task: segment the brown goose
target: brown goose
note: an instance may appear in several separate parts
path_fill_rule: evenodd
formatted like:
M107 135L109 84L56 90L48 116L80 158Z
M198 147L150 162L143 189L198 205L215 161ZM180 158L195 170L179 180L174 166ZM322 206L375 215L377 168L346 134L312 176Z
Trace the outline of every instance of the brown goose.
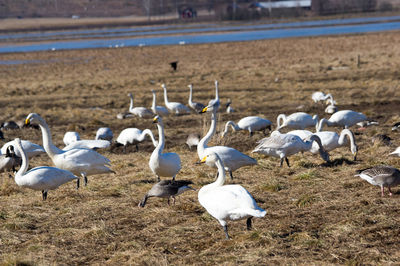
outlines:
M188 185L193 183L191 181L181 180L163 180L153 185L153 186L146 194L141 201L138 206L140 207L144 207L146 203L148 198L153 197L169 198L168 199L168 206L170 203L170 199L171 197L174 204L175 202L175 196L180 194L187 190L191 189L192 190L196 190Z
M356 171L359 172L354 176L358 176L370 183L370 184L381 187L381 195L384 196L384 187L388 187L389 195L392 196L391 187L400 184L400 171L394 167L383 165L379 165L381 166L376 166Z

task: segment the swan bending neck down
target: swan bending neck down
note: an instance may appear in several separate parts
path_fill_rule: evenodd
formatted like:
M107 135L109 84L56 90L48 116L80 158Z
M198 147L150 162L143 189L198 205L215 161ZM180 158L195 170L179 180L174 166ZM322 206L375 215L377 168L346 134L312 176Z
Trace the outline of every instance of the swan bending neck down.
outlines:
M172 177L172 180L175 180L175 177L181 168L181 161L179 155L175 153L163 153L164 146L165 144L164 127L162 122L162 118L160 116L156 116L153 120L153 123L157 123L157 126L159 134L159 139L157 147L154 150L150 158L149 162L149 166L152 171L157 177L158 180L160 180L160 176L167 177Z
M29 161L27 156L21 145L21 141L18 137L14 142L17 148L20 152L22 157L22 164L19 170L15 175L15 181L19 186L26 187L36 190L42 191L42 196L43 200L47 200L47 191L55 189L61 185L75 179L77 180L77 188L79 188L79 178L69 171L53 167L43 166L36 167L27 172Z
M247 229L251 231L253 217L263 217L266 215L266 211L258 206L254 199L246 189L240 185L224 185L226 178L224 169L224 165L220 157L215 153L210 153L201 160L202 163L208 162L215 164L218 169L218 177L216 181L201 188L198 193L198 199L201 205L206 209L209 214L219 221L225 232L226 239L229 239L228 229L226 220L232 220L247 219Z
M206 106L202 111L202 113L207 112L211 112L211 125L209 130L206 135L202 138L197 146L197 152L200 160L208 154L212 152L217 153L220 158L223 162L225 166L226 171L228 171L230 175L231 179L233 179L233 172L239 168L244 166L257 164L257 161L253 158L233 148L225 146L216 146L208 147L207 145L210 140L216 131L216 127L217 119L216 115L217 109L215 106ZM209 167L216 167L214 163L205 162Z
M108 166L110 166L110 160L93 150L88 149L76 148L64 151L56 147L52 142L50 130L44 119L39 115L35 113L30 113L27 117L25 121L26 124L38 124L42 132L43 144L44 149L51 159L56 167L70 171L76 175L81 175L84 179L86 186L87 182L87 175L99 174L113 172Z
M343 146L347 144L348 142L346 138L346 136L349 138L350 142L350 150L354 156L354 161L356 161L358 150L358 148L356 144L354 134L348 129L343 129L340 134L338 141L338 145L341 146Z

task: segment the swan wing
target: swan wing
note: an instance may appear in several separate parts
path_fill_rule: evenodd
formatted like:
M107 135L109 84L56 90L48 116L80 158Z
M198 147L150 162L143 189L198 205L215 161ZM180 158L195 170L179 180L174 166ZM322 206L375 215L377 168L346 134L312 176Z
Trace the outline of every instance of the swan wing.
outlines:
M110 146L110 142L106 140L102 140L101 139L97 140L79 140L71 143L62 149L65 151L78 148L89 149L107 148L108 147Z

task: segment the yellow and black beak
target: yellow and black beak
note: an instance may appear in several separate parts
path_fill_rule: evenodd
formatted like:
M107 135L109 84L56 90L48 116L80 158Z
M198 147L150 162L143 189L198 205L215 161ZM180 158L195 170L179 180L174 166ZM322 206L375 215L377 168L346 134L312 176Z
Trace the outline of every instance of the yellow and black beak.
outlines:
M207 162L206 161L207 156L206 156L199 162L203 163Z
M30 123L30 119L27 118L25 121L25 125L29 125Z
M153 123L157 123L158 121L158 117L154 117L153 119Z
M204 113L207 112L208 108L209 107L205 107L201 110L203 111L200 111L200 113Z

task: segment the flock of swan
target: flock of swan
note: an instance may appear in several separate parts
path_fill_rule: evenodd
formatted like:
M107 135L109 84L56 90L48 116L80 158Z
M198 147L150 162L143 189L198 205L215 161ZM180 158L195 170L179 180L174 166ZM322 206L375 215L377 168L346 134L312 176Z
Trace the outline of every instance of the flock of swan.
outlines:
M157 126L158 141L150 129L127 128L122 131L114 142L124 146L124 153L128 144L137 145L149 136L155 148L149 159L149 167L158 182L147 192L139 203L139 207L144 207L149 197L160 197L175 201L175 197L187 190L196 190L189 185L193 183L188 180L175 180L182 167L179 154L172 152L163 152L166 144L163 119L169 114L180 115L191 112L190 108L197 113L209 113L211 123L208 132L201 138L196 134L189 135L187 142L189 147L196 146L199 162L217 169L215 181L202 187L198 193L199 203L222 225L226 238L229 238L227 220L247 219L247 228L251 229L253 217L265 217L266 211L259 207L249 192L241 185L225 185L227 171L232 180L234 171L242 167L256 165L257 160L239 150L226 146L209 146L210 139L216 135L217 123L217 113L220 107L220 100L218 92L218 82L215 80L215 97L205 105L193 101L193 85L189 85L189 107L180 102L169 102L165 83L161 86L163 90L165 107L156 105L156 92L152 90L153 100L151 109L143 107L134 107L133 95L129 93L130 101L129 111L132 115L145 119L150 117ZM49 126L41 116L35 113L31 113L26 117L25 124L37 125L42 132L43 147L26 140L16 139L7 143L1 148L0 163L0 170L12 169L15 174L14 179L17 185L42 192L42 199L46 200L48 191L53 190L70 181L76 181L76 188L80 187L80 176L88 185L88 176L110 173L115 173L111 168L111 161L96 150L109 147L114 136L110 128L104 127L98 129L94 140L82 140L77 132L66 132L63 141L66 146L62 150L53 144ZM244 117L236 123L230 120L226 124L220 138L226 137L230 126L234 131L247 130L251 138L257 130L266 134L267 128L271 135L259 140L252 152L279 158L281 167L285 163L290 167L288 156L303 152L309 152L320 155L325 162L331 161L328 152L342 146L349 145L355 161L358 150L355 137L350 128L360 122L369 120L364 114L350 110L336 110L329 119L319 118L303 112L299 112L288 115L280 114L277 118L277 129L271 132L272 124L270 120L256 116ZM372 184L381 187L382 197L386 186L392 196L391 187L400 184L400 171L390 166L378 166L358 171L358 176ZM55 167L40 166L29 169L29 158L46 152ZM329 100L330 105L335 105L332 95L317 92L312 95L314 102ZM343 128L340 133L333 131L322 131L324 125ZM400 147L391 154L400 156ZM310 127L314 127L316 132L305 130ZM282 129L291 129L286 133L282 133ZM20 165L19 171L14 169Z

